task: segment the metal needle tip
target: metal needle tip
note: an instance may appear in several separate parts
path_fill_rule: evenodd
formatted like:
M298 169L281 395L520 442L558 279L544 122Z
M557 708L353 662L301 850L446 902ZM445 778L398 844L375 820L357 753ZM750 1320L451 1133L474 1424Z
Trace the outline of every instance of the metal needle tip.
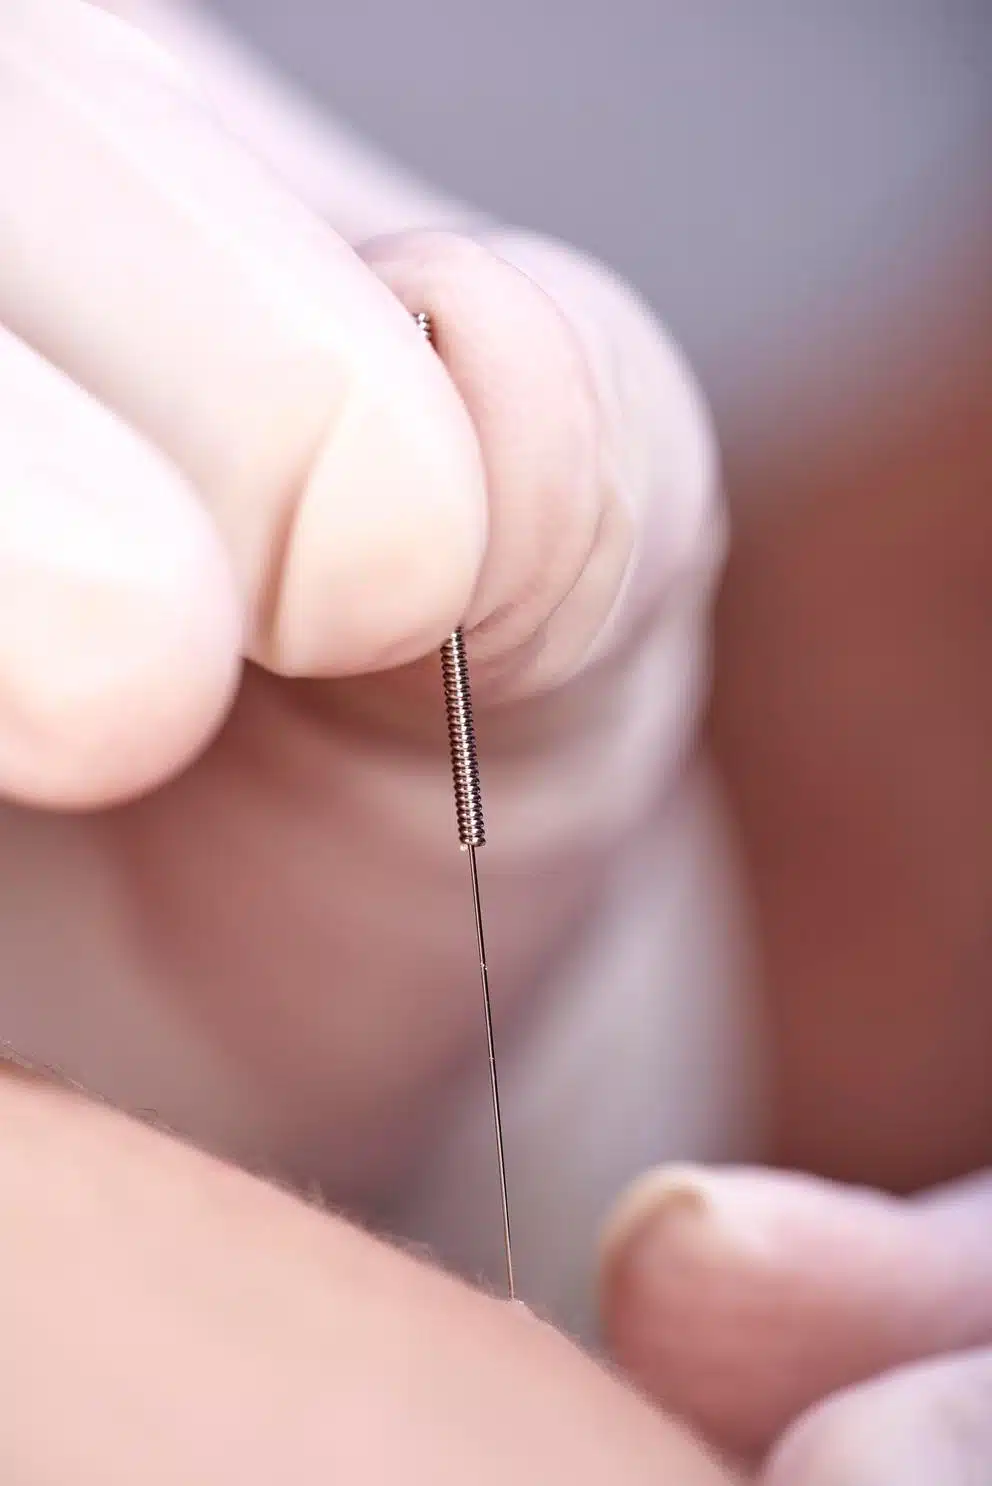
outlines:
M468 853L470 865L473 901L485 1013L492 1102L498 1163L507 1290L509 1299L515 1300L515 1290L505 1156L502 1127L492 1013L476 852L475 846L468 846Z

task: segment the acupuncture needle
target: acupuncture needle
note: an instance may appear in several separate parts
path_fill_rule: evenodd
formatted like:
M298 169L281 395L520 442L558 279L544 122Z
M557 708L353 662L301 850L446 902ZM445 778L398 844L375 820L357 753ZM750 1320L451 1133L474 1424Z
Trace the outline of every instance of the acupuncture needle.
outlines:
M507 1292L510 1300L515 1300L515 1291L506 1168L491 1001L477 855L477 850L485 845L486 838L468 662L463 631L458 626L441 647L441 666L459 843L468 858L485 1019L493 1119L498 1168ZM417 327L430 345L435 346L432 316L422 311L415 316Z

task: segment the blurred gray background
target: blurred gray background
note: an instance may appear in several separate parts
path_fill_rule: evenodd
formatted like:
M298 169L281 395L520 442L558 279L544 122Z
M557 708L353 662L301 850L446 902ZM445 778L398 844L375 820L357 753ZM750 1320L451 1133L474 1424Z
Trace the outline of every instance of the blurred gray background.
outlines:
M507 220L566 238L604 258L641 288L686 347L710 394L724 431L774 418L776 385L822 329L846 319L853 335L929 269L967 213L980 209L987 179L992 117L992 3L982 0L530 0L212 0L214 7L338 115L424 177Z

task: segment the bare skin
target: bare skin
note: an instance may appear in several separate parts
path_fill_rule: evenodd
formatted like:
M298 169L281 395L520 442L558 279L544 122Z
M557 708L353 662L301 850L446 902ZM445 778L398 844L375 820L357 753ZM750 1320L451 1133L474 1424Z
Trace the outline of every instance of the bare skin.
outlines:
M257 1486L276 1481L382 1483L541 1483L718 1486L729 1478L684 1435L549 1328L520 1311L460 1285L426 1265L257 1180L73 1094L9 1069L0 1078L0 1173L8 1214L4 1237L2 1370L6 1383L0 1437L4 1479L17 1486L40 1480L84 1486L141 1481L149 1486Z

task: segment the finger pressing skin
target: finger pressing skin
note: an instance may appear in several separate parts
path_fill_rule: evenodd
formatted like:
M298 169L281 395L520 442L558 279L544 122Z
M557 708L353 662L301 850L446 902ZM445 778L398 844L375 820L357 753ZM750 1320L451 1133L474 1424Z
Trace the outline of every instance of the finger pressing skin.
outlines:
M28 802L63 808L106 804L157 784L203 746L226 713L240 669L241 625L233 578L214 525L186 481L161 456L41 358L0 328L0 793Z
M466 411L436 357L423 344L404 309L344 243L273 181L215 124L179 72L123 22L76 0L13 0L0 25L0 320L148 438L184 472L212 512L227 545L244 603L249 653L280 672L325 675L385 667L427 652L462 617L474 588L486 536L485 489L478 446Z
M868 1384L840 1393L814 1409L789 1431L761 1476L761 1486L900 1486L981 1486L992 1479L992 1351L984 1350L901 1369Z
M603 1265L603 1314L607 1334L617 1358L653 1397L696 1423L708 1437L743 1455L759 1456L798 1413L830 1392L906 1362L992 1339L992 1259L987 1237L992 1208L992 1182L979 1182L923 1203L898 1201L871 1192L840 1188L808 1178L759 1172L675 1169L650 1175L626 1198L606 1236Z

